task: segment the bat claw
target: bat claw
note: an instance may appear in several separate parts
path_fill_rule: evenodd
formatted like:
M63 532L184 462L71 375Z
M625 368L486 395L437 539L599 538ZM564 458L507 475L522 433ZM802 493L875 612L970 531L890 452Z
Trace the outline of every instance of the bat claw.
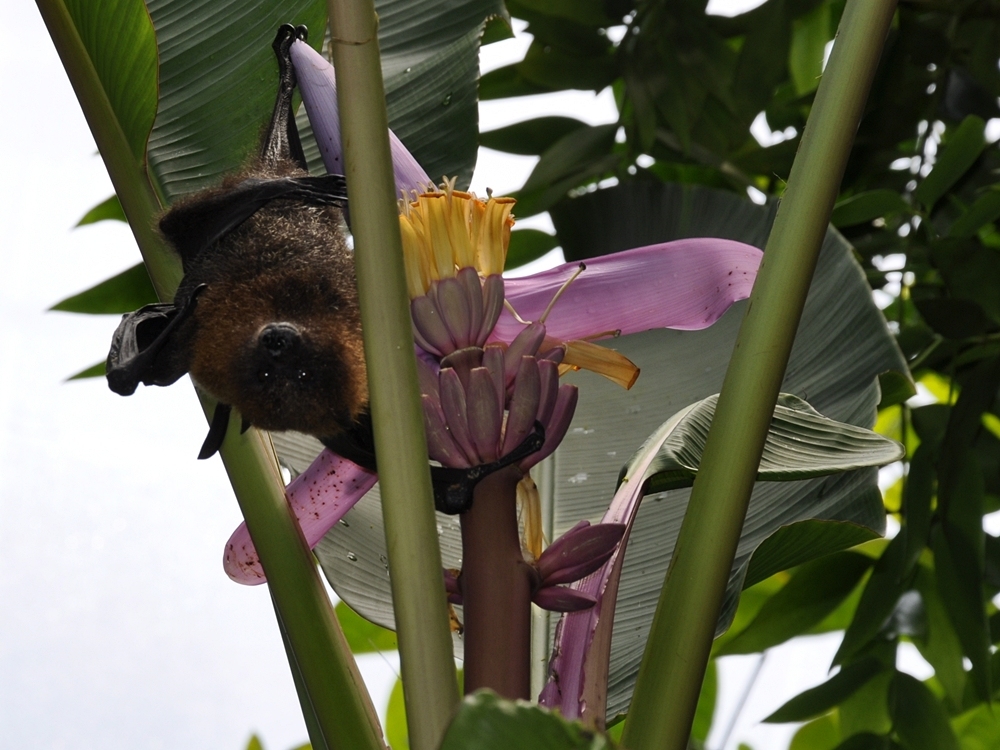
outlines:
M472 507L475 485L488 475L520 461L541 449L545 440L545 432L542 423L536 421L532 432L513 450L496 461L464 469L445 467L431 467L432 480L436 510L449 515L457 515L467 511Z

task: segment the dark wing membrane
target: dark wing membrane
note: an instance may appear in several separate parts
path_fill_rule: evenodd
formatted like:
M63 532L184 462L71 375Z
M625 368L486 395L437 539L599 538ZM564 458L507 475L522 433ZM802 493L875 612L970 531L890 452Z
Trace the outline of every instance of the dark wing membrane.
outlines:
M201 287L200 286L181 309L170 303L158 303L147 305L132 313L124 315L114 335L107 362L106 375L110 389L121 395L132 395L139 384L166 386L173 383L187 372L186 358L183 354L187 348L180 339L179 332L183 324L193 311Z
M359 416L350 429L331 437L320 437L321 442L332 451L356 464L372 471L377 471L372 424L370 415L366 408Z
M272 179L248 178L231 187L206 196L200 196L191 201L172 208L161 220L160 229L185 261L193 259L224 236L239 226L269 202L280 199L294 201L307 206L347 206L346 184L343 175L323 175Z
M231 413L231 406L227 404L217 403L210 425L209 432L199 452L198 459L203 460L212 456L219 450L226 435Z

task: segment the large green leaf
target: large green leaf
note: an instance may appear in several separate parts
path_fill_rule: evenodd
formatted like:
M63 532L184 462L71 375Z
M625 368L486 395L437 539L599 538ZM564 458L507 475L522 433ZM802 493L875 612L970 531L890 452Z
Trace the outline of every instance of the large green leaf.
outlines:
M139 163L143 161L146 143L156 110L157 56L156 42L148 14L142 0L66 0L65 4L74 22L76 30L86 48L133 156Z
M947 144L931 171L914 192L914 197L928 208L932 208L939 198L952 187L973 164L982 152L986 145L984 132L985 124L982 119L974 115L968 115L954 132L949 132Z
M192 0L149 0L148 5L156 32L159 58L159 100L156 119L148 144L148 161L152 179L166 200L218 183L220 175L238 168L254 150L271 113L277 85L277 67L271 47L277 28L283 23L307 24L313 32L312 43L321 42L325 13L323 0L279 0L264 4L248 4L239 0L222 0L208 4Z
M830 710L854 693L884 668L877 659L868 658L850 664L821 685L807 690L791 699L763 721L774 723L779 723L808 720Z
M861 468L885 465L904 457L902 445L866 429L828 419L797 396L781 393L778 399L768 432L758 472L758 481L787 481L823 476ZM713 395L687 407L670 419L670 435L664 441L643 477L649 481L648 492L661 492L691 486L697 473L708 432L715 413L719 395ZM627 472L631 462L623 470L623 475Z
M559 715L523 701L507 701L490 692L482 691L466 697L450 726L441 745L441 750L508 750L513 747L522 750L610 750L612 745L606 738L586 730L578 723L565 721Z
M509 126L481 133L480 142L484 147L515 154L528 155L541 155L563 137L576 130L588 127L586 123L573 118L548 116L516 123Z
M79 221L76 226L79 227L107 220L127 221L118 196L113 194L113 195L90 209Z
M169 198L211 185L223 174L239 167L254 149L273 106L277 70L270 47L277 27L284 22L308 25L313 32L309 43L320 45L325 25L324 0L278 0L272 3L249 5L239 0L220 0L209 5L191 0L150 0L149 7L157 33L160 61L160 102L149 146L149 162L159 189ZM390 125L432 176L458 175L460 184L467 184L475 162L478 115L476 105L479 38L487 18L505 13L500 0L383 0L376 4L380 19L379 33Z
M920 681L902 672L897 672L893 680L889 701L895 729L907 750L959 750L959 744L949 723L943 707L931 691Z
M652 331L614 340L613 346L642 367L642 376L629 392L587 372L567 376L580 386L580 399L571 429L552 460L534 474L551 514L547 538L555 538L581 519L599 520L608 506L622 464L667 416L719 390L746 303L738 303L718 323L704 331ZM907 370L846 241L833 230L827 235L782 389L808 400L820 413L847 424L871 427L879 400L878 373ZM763 248L773 217L773 207L760 207L731 194L700 187L631 182L565 202L552 211L565 253L574 259L689 236L714 236L741 240ZM627 708L651 619L689 495L684 489L650 495L643 503L626 553L615 619L608 704L609 718ZM828 477L781 483L761 482L754 491L719 625L724 631L734 611L752 553L773 533L807 519L839 521L881 533L886 522L873 468ZM393 623L380 510L375 492L364 498L316 548L322 565L337 593L357 611L389 628ZM459 527L454 517L438 516L444 567L460 567ZM804 563L799 536L792 534L793 564ZM768 554L775 560L783 559L784 551L773 547ZM820 546L819 555L836 550Z
M811 519L781 527L756 548L751 558L744 583L745 589L780 571L786 570L821 556L853 547L879 537L871 528L849 522Z
M818 559L800 567L786 585L766 602L752 623L717 651L717 655L740 654L759 652L806 632L835 610L854 588L873 562L872 558L853 552L841 552Z
M394 651L398 649L396 636L394 632L381 627L362 618L343 602L339 602L334 610L352 653L356 654L389 651Z

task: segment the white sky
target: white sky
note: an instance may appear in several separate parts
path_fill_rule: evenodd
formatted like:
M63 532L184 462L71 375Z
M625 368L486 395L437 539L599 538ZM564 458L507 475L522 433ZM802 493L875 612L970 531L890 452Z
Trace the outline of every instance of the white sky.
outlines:
M266 590L235 585L221 571L222 544L241 519L219 459L195 461L207 425L189 386L142 390L127 400L112 394L101 379L64 384L63 378L105 356L115 319L44 312L50 305L136 263L139 257L128 228L114 221L70 231L85 211L112 193L110 182L35 6L21 1L0 4L0 100L7 103L0 125L3 144L0 219L4 237L0 278L0 336L4 353L0 375L0 732L5 747L130 749L185 748L241 750L254 730L271 750L285 750L307 739ZM757 748L786 747L791 728L755 724L796 692L822 681L837 639L812 639L770 658L725 750L747 740ZM484 130L542 114L569 114L596 124L617 119L609 91L597 95L574 92L481 106ZM479 191L489 186L502 193L520 186L536 160L483 151L473 185ZM753 665L745 656L724 660L719 726L727 721ZM376 704L383 710L394 675L395 655L361 658ZM517 58L528 42L522 37L484 49L484 70ZM762 0L711 0L709 10L746 10Z

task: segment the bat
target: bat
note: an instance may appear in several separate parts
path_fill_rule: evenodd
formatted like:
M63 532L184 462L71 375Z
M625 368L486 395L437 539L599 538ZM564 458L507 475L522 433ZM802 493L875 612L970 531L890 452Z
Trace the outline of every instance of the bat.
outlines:
M293 41L306 38L306 27L286 24L280 28L272 46L279 62L279 87L273 111L258 153L242 171L226 177L221 185L175 202L159 221L159 230L182 259L184 275L172 302L151 304L124 316L113 337L107 363L107 380L112 392L130 396L140 384L168 386L186 374L218 401L199 459L209 458L222 446L233 407L242 415L244 431L252 426L275 431L294 430L316 436L330 449L366 468L376 470L374 443L368 407L367 377L352 251L347 246L343 211L347 204L346 183L341 175L309 176L293 113L292 97L296 82L289 51ZM538 427L519 449L492 464L465 469L432 467L436 504L443 512L460 513L471 505L472 489L479 479L538 450L544 438Z

